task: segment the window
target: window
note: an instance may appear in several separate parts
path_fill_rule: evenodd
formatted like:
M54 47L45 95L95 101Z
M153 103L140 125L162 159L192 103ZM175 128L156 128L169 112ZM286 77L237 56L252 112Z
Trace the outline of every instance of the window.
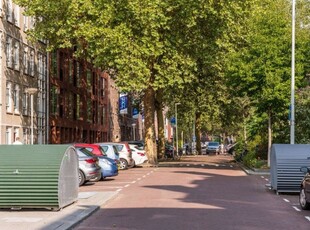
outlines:
M30 19L30 29L33 29L35 26L35 19L36 18L32 17Z
M42 54L43 53L38 53L38 69L39 79L40 79L44 80L46 76L46 55Z
M13 60L12 54L13 56L12 49L12 38L8 36L7 38L6 45L6 57L7 67L12 68L13 68L13 63L12 58Z
M51 114L56 115L58 114L58 95L59 89L54 85L52 86L51 87L51 93L50 104L50 108Z
M15 26L20 27L20 7L18 5L14 4L13 15L14 22Z
M33 49L32 51L31 49L30 55L30 59L29 72L30 76L34 76L35 72L35 68L34 70L35 66L34 53Z
M23 30L26 31L27 31L29 26L28 27L29 23L29 17L24 15L23 16Z
M30 144L29 141L29 133L30 133L28 128L23 128L23 143L26 144Z
M12 144L12 128L11 127L7 127L6 130L6 141L5 139L6 144Z
M25 92L23 93L22 106L22 111L23 115L28 115L28 101L29 95Z
M106 80L102 77L100 77L100 87L99 85L100 91L100 95L98 96L103 97L105 96L105 88Z
M19 128L14 128L13 142L14 141L16 140L16 137L20 137L19 132Z
M16 41L13 52L14 52L13 56L14 64L14 68L15 70L19 70L20 66L19 54L20 46L18 41Z
M24 74L28 74L27 75L29 74L28 61L29 61L28 58L28 47L25 47L24 49L23 60Z
M8 112L12 112L12 86L10 82L8 82L6 86L6 111Z
M12 23L13 23L13 7L12 0L7 0L7 15L6 13L7 21L8 21Z
M14 110L15 113L19 113L19 93L20 95L19 91L20 93L19 85L15 85L15 87L13 93Z

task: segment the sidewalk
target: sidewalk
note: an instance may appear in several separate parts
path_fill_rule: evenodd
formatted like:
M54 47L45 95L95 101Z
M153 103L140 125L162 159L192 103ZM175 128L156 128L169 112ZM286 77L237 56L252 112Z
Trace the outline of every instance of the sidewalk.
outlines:
M22 209L20 210L0 209L0 230L63 230L69 229L77 224L86 218L94 212L99 209L101 205L105 204L109 200L114 198L117 194L117 192L80 192L79 194L78 201L75 203L66 207L59 211L53 211L42 209L37 210L35 209Z

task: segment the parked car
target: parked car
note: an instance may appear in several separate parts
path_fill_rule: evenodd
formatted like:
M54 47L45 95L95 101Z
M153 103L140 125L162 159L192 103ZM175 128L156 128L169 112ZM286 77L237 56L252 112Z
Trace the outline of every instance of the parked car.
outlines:
M119 154L119 158L120 164L119 166L121 170L129 168L134 167L134 161L132 158L132 153L127 142L110 142L104 144L110 144L114 145L117 149Z
M299 201L301 208L305 210L309 210L310 208L310 167L301 167L301 169L300 170L305 173L306 173L301 183L300 190Z
M144 145L145 145L143 140L137 140L135 141L128 141L128 144L131 145L135 145L139 147L140 148L144 149Z
M219 142L209 142L206 150L206 154L212 153L219 154L220 150L220 146Z
M118 150L114 144L112 143L94 143L100 146L109 158L113 159L118 165L119 163L119 155Z
M107 156L107 155L104 151L102 147L101 149L101 146L96 144L80 143L75 143L74 146L77 147L83 148L83 147L90 151L93 154L97 156Z
M134 161L134 165L138 165L146 162L148 159L146 155L145 150L144 151L143 147L139 147L138 145L130 144L129 145L129 146L132 152L132 157Z
M76 147L76 151L78 155L79 163L79 176L78 174L79 182L79 186L80 186L91 180L97 179L97 180L101 179L101 168L99 165L99 158L88 151L84 148L80 148Z
M102 169L101 171L102 176L101 178L102 180L106 178L107 177L113 177L118 175L118 166L115 161L110 158L106 157L99 157L99 164Z
M76 147L84 148L92 153L92 154L96 155L99 159L99 165L101 168L101 179L103 179L107 177L113 177L118 175L118 161L113 159L109 158L100 145L94 144L81 143L77 143L73 145Z

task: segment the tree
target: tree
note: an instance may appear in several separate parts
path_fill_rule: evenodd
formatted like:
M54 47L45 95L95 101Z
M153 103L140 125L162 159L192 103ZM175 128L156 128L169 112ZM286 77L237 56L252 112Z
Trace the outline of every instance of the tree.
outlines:
M49 49L66 48L74 48L76 57L85 58L103 69L114 73L117 85L124 92L136 91L143 95L144 103L146 150L150 164L156 164L157 160L154 125L155 103L156 92L171 86L178 87L192 82L195 71L197 77L209 78L210 72L215 82L219 74L219 63L222 57L221 52L226 53L238 30L234 25L240 22L240 17L251 1L237 0L199 1L171 0L132 0L126 1L112 0L61 0L57 1L31 0L16 0L17 4L25 7L27 15L34 16L36 20L35 29L28 33L36 39L40 38L49 39ZM203 65L196 72L197 64Z
M150 164L156 164L157 160L154 126L155 102L155 91L172 84L176 85L180 82L191 82L190 69L193 63L179 48L178 41L175 36L175 29L181 30L172 26L173 20L183 20L177 15L181 10L179 4L168 1L150 0L140 1L136 0L128 1L100 1L80 0L70 1L64 0L47 2L42 0L35 1L17 0L18 4L26 8L26 13L36 18L35 30L28 32L35 38L44 38L49 40L49 49L66 48L75 48L75 56L86 58L97 66L107 70L111 69L115 73L116 83L123 92L136 91L143 93L144 102L145 127L146 141L146 150Z
M256 8L255 13L247 21L248 26L245 35L245 43L237 50L231 54L231 61L228 68L228 74L229 82L235 90L235 96L246 96L250 98L255 109L256 114L260 117L267 117L268 131L268 162L270 165L270 149L273 135L273 126L283 124L282 119L288 116L288 111L290 98L291 66L291 23L290 4L285 0L278 0L274 1L268 0L258 1L254 7ZM297 40L297 48L296 59L297 63L296 68L296 85L300 86L303 77L305 73L306 68L304 60L307 59L305 54L306 46L303 45L303 38L309 40L309 31L302 27L298 27L297 34L299 36Z

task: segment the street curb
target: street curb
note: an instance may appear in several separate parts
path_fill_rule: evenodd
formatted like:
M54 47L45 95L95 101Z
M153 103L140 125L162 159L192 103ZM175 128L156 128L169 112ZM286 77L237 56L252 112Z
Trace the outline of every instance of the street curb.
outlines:
M73 228L79 224L90 216L97 211L104 205L108 203L111 200L115 198L118 194L118 192L107 192L101 193L103 192L99 192L90 200L92 200L91 205L87 204L90 201L85 201L85 205L84 202L80 202L83 204L78 205L77 209L82 209L82 211L75 216L69 216L70 219L66 222L60 227L57 228L57 230L69 230ZM71 218L74 217L73 219Z
M37 229L44 230L68 230L72 229L82 222L90 216L101 208L111 200L115 198L118 194L118 192L96 192L91 194L86 198L80 198L77 203L71 205L65 208L58 212L58 215L52 218L45 220L44 224L45 225Z
M247 173L245 174L252 175L262 175L262 176L264 175L268 176L266 175L270 175L270 171L268 170L252 169L245 166L244 165L237 162L237 165L245 172Z

